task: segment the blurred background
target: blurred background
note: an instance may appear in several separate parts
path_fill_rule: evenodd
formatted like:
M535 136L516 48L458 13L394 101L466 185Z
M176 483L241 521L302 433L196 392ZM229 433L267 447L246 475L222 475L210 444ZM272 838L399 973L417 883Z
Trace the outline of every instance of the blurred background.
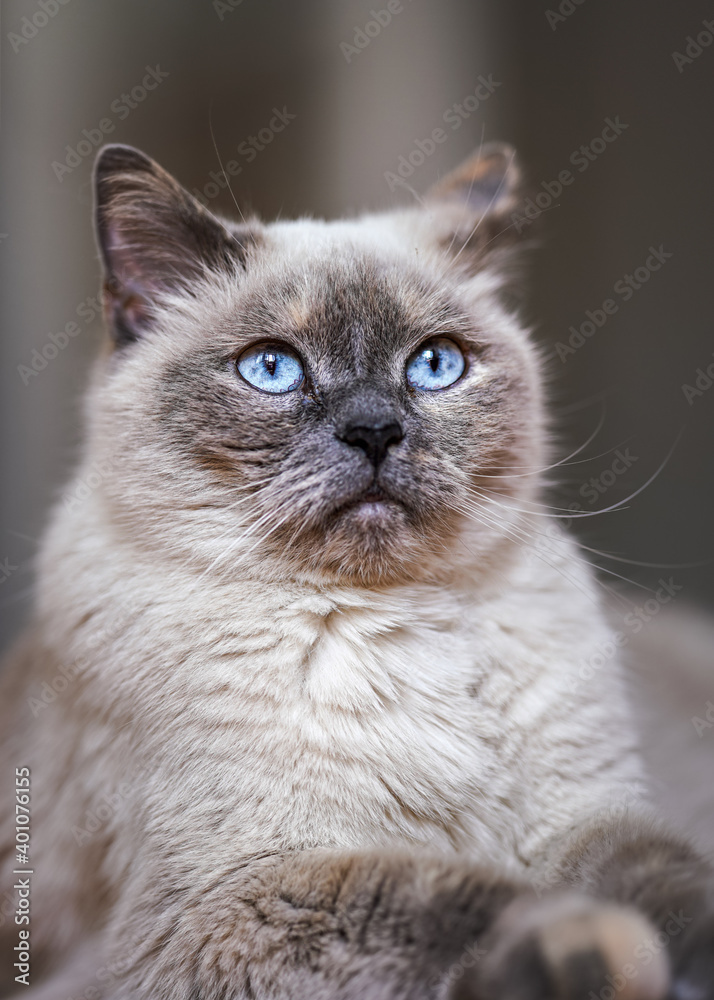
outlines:
M656 591L660 577L674 580L682 598L705 605L714 602L714 461L714 328L712 320L714 7L691 0L670 4L600 0L164 0L3 0L1 14L2 129L0 256L2 260L0 434L1 463L0 600L3 646L14 636L31 609L32 561L50 503L61 493L80 439L80 401L86 373L103 337L96 302L100 276L91 223L91 171L96 146L104 140L132 143L147 151L218 212L236 212L218 163L228 164L237 203L264 216L324 215L394 206L413 197L393 179L401 173L421 193L485 139L504 139L516 145L535 200L528 206L543 246L532 255L524 311L547 360L560 460L591 439L555 476L554 503L587 511L611 507L642 488L670 455L660 474L622 509L572 523L587 545L635 562L596 561ZM636 564L690 564L676 569ZM427 141L440 128L443 142Z

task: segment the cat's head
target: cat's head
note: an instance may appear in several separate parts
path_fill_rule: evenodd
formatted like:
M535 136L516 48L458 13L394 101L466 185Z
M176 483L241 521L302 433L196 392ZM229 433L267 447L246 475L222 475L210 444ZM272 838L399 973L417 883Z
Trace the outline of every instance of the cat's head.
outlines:
M500 297L516 240L508 218L519 192L511 150L489 145L447 178L414 207L332 223L309 219L264 224L252 218L234 225L211 215L154 162L131 147L109 146L100 153L96 169L98 238L105 269L104 301L112 345L98 367L90 399L90 454L110 465L101 493L119 537L148 552L175 557L216 576L259 572L374 585L439 575L448 566L490 558L514 537L503 510L504 496L518 503L530 498L544 454L540 383L536 353Z

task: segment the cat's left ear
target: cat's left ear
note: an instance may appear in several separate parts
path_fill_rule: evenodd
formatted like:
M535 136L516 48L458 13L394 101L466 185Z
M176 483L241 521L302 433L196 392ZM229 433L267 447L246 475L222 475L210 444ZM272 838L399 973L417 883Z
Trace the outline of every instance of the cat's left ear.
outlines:
M502 254L521 241L522 227L518 225L518 208L522 199L521 176L512 147L502 143L491 143L484 146L428 191L425 198L425 206L435 225L433 234L444 248L467 270L476 269L487 259Z
M151 327L165 293L192 294L196 284L209 271L235 270L244 260L247 241L230 232L152 159L134 148L121 145L109 145L100 152L95 167L96 213L97 238L105 270L104 292L105 310L111 333L117 345L137 340Z

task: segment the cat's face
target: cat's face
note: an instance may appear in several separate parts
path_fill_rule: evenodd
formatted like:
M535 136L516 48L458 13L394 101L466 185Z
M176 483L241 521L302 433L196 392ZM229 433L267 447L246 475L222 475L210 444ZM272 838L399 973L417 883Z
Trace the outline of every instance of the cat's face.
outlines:
M372 585L433 575L459 558L484 555L510 536L495 525L503 495L527 499L535 479L526 475L542 462L540 397L536 361L523 333L496 300L498 247L484 247L504 225L502 188L509 182L504 153L495 150L471 164L466 197L462 170L427 207L338 223L223 224L209 217L157 166L133 150L109 146L98 164L98 211L100 242L107 267L107 311L116 346L97 371L91 408L92 447L112 466L104 488L116 524L131 543L192 561L206 573L229 574L257 567L265 571ZM480 217L483 233L463 246Z

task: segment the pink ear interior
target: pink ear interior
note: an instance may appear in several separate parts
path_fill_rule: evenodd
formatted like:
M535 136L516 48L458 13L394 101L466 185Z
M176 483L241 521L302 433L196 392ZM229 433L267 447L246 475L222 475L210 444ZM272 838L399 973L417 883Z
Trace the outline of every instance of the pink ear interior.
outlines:
M520 182L520 174L515 161L515 153L511 146L496 143L485 146L436 184L427 194L430 199L440 200L444 199L461 201L476 210L484 211L490 208L501 210L504 204L511 201Z

